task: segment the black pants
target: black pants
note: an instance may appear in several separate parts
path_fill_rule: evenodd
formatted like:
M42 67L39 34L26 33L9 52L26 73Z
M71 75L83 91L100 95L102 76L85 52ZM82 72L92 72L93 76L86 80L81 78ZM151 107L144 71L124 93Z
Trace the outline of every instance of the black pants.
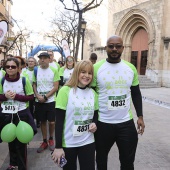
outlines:
M10 165L17 166L18 166L18 170L26 170L27 168L26 169L27 165L27 144L24 144L18 141L17 138L15 140L9 143L8 144L9 148L10 160Z
M27 144L24 144L17 140L17 137L15 140L9 143L8 144L9 148L10 162L9 164L13 166L18 166L18 170L27 170ZM30 120L29 114L32 117L30 114L30 113L29 109L24 109L26 110L19 111L18 114L20 118L20 120L31 123L30 125L31 125L34 123L32 118L32 123L28 121ZM12 116L11 114L5 114L0 112L0 117L4 122L0 129L1 129L7 124L11 122ZM17 114L14 114L13 117L13 123L16 125L18 125L19 121ZM36 128L33 129L35 129L34 132L35 133ZM35 128L35 123L34 126Z
M34 110L35 104L35 99L30 101L29 102L29 107L31 114L33 118L36 118L34 114L34 112L35 108Z
M67 159L67 163L64 167L63 170L77 170L77 158L78 156L80 166L80 170L95 170L95 144L93 143L91 144L85 145L85 146L70 148L63 148L65 153L65 158Z
M107 170L107 166L108 154L111 148L115 142L116 142L119 152L119 158L121 167L119 168L122 170L134 170L134 163L136 150L138 139L138 137L135 125L133 120L132 120L125 122L116 124L112 124L104 123L99 121L97 124L97 130L95 134L96 152L96 158L97 166L98 170Z

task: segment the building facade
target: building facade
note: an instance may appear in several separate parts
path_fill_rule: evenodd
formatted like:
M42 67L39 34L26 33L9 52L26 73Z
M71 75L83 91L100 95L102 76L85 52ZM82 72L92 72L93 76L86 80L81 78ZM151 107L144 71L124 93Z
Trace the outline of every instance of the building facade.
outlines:
M0 60L4 59L6 53L6 49L7 49L9 45L7 39L8 36L9 38L12 33L12 29L14 25L12 21L11 12L11 6L13 5L13 1L11 0L0 0L0 21L2 20L6 20L8 23L8 31L3 40L1 44L0 45Z
M124 44L124 51L121 58L133 63L137 69L139 75L145 75L155 82L156 82L161 86L170 87L170 49L169 45L170 39L170 22L169 18L170 10L170 0L139 0L136 2L129 0L116 1L106 0L103 4L94 11L89 13L85 15L87 21L89 22L88 27L90 31L86 33L86 53L85 55L87 59L91 52L95 52L98 56L98 59L106 58L107 56L104 48L106 44L107 38L114 34L122 37ZM90 26L91 22L90 18L93 18L92 15L96 15L98 19Z

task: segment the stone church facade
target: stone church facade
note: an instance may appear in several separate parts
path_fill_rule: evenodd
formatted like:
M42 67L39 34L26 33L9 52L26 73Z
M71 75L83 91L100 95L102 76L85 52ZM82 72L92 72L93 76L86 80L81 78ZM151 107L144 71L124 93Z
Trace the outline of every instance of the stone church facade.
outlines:
M94 23L91 27L88 24L88 29L86 34L85 49L86 53L85 55L87 59L91 52L95 52L98 56L98 60L108 57L104 48L106 44L107 38L114 34L119 35L122 37L124 44L124 51L121 58L130 62L136 66L139 75L145 75L155 82L164 87L170 87L170 49L169 45L170 39L170 0L138 0L138 3L132 3L132 0L124 0L124 3L129 3L125 8L125 4L122 4L123 7L116 5L116 3L111 6L112 1L108 0L104 5L100 7L94 12L85 16L89 22L92 15L98 15L99 20ZM99 18L99 13L101 15Z

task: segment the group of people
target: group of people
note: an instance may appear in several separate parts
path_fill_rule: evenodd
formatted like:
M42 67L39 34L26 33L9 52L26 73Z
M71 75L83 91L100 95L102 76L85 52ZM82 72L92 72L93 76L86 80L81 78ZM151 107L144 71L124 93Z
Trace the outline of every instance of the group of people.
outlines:
M124 48L122 38L116 35L108 38L106 45L107 58L96 63L97 55L93 52L88 60L76 62L73 56L67 56L64 67L60 67L59 64L53 61L54 55L52 51L43 52L38 56L39 60L39 66L34 65L35 60L32 56L28 60L28 65L30 68L25 69L21 72L21 62L18 57L13 57L5 61L5 75L5 80L4 85L0 85L0 99L2 108L3 104L9 104L11 100L14 105L19 105L17 114L25 121L31 125L36 133L36 127L33 123L31 118L36 114L36 119L40 124L42 135L42 143L37 150L38 154L48 148L52 152L51 157L61 168L63 164L63 158L65 161L64 170L77 170L77 157L80 165L80 170L95 170L95 159L96 161L98 170L107 170L107 162L109 152L115 141L119 150L120 170L133 170L136 150L138 141L138 134L143 134L145 126L143 118L142 103L142 99L139 87L138 74L136 68L130 63L120 58ZM16 138L13 142L9 143L10 159L10 165L7 170L14 169L17 165L19 170L27 170L26 159L26 144L21 144ZM131 107L131 98L135 107L138 118L137 123L137 130L134 123ZM5 119L12 115L2 111L0 115ZM18 120L15 112L12 120L17 124ZM26 77L25 89L22 83L22 77ZM28 107L28 103L33 106L30 113ZM19 147L20 152L16 152ZM30 116L33 111L34 109L34 114ZM11 155L15 152L15 156Z

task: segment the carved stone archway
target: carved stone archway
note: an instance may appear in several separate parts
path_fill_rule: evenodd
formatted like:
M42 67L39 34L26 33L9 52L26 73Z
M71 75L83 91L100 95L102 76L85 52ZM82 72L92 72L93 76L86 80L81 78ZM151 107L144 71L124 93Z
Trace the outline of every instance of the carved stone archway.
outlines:
M146 31L148 35L148 57L148 64L152 63L151 58L155 40L155 28L152 20L150 16L146 12L139 9L132 9L122 18L117 27L115 34L121 36L123 40L125 46L123 56L125 60L130 61L131 55L131 51L132 39L134 35L138 30L140 28L144 28Z

